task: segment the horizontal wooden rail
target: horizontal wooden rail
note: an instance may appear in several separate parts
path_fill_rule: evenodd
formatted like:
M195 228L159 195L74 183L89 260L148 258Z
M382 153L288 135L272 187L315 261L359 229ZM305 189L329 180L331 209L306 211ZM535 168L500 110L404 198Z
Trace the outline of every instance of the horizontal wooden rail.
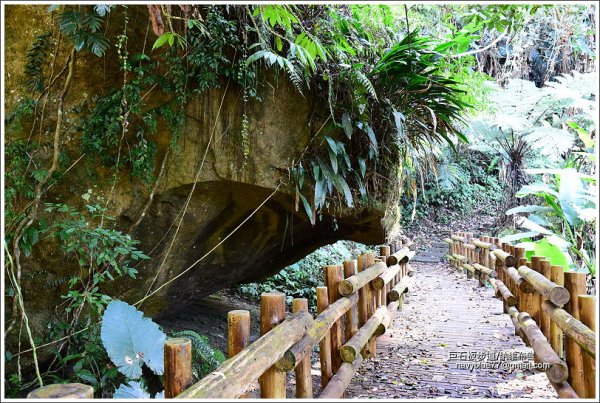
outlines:
M467 242L467 239L463 237L457 235L453 235L449 238L455 241L463 243Z
M480 272L489 276L493 276L494 274L494 270L488 268L482 265L477 263L473 263L472 266L474 269Z
M516 305L518 301L516 297L515 297L501 280L495 280L495 283L498 291L508 306L514 306Z
M518 263L516 258L512 255L511 254L500 249L496 249L492 251L492 253L496 259L500 259L504 264L507 267L513 267L517 266Z
M386 270L387 266L385 262L378 262L373 265L357 274L346 279L340 282L339 287L338 285L339 293L343 296L348 296L354 293L377 277Z
M387 306L387 314L379 325L377 329L374 334L378 336L385 334L392 320L395 313L399 307L399 301L391 301Z
M228 359L214 371L176 397L181 399L186 398L234 399L238 397L261 375L280 359L289 348L303 337L313 320L309 312L301 312L290 315L282 322L232 358Z
M344 362L338 371L330 380L319 396L319 399L341 399L345 390L350 383L353 377L363 360L362 354L358 354L353 362L351 363Z
M461 266L470 273L471 273L471 275L475 274L475 269L472 265L465 263L464 262Z
M442 240L444 242L450 245L454 243L454 241L453 240L449 238L446 238Z
M519 274L533 286L535 290L539 292L543 296L557 306L563 306L570 300L570 294L566 288L558 285L549 280L542 274L526 266L522 266L518 268Z
M568 371L567 364L556 355L551 346L535 322L527 312L521 312L518 316L520 324L528 339L537 359L542 363L547 365L549 367L545 372L548 378L551 382L560 383L566 381L568 376Z
M392 280L394 279L396 275L400 272L401 268L400 264L395 264L395 265L388 267L384 272L374 279L373 279L371 283L375 289L381 289Z
M341 298L330 305L322 312L317 316L307 330L305 335L285 352L282 358L276 363L276 367L283 371L292 371L311 350L325 337L332 325L348 311L358 300L358 294L353 294L347 297Z
M386 306L380 306L369 319L346 344L343 345L340 351L342 360L347 363L352 363L365 345L373 335L388 313L388 310Z
M390 266L394 266L394 265L407 263L409 259L408 255L410 251L407 247L403 247L403 248L391 255L391 256L387 257L387 265Z
M525 335L522 329L518 318L519 312L515 306L512 306L508 307L507 312L510 317L515 329L515 335L517 335L521 337L521 338L525 340Z
M451 256L456 260L461 262L465 262L468 261L467 257L455 253Z
M411 287L413 286L414 282L413 278L408 276L404 276L398 283L388 294L388 301L395 301L399 300L400 296L405 293L408 293Z
M528 294L534 292L534 287L519 274L518 270L513 267L504 267L505 272L514 283L517 288L522 292Z
M595 332L590 329L563 309L557 307L547 300L542 303L542 308L545 313L549 315L552 321L557 324L560 329L569 337L574 341L589 355L594 358L596 357L596 337Z
M481 241L482 240L477 239L473 239L471 240L472 244L481 249L486 249L493 250L497 247L496 246L490 243Z

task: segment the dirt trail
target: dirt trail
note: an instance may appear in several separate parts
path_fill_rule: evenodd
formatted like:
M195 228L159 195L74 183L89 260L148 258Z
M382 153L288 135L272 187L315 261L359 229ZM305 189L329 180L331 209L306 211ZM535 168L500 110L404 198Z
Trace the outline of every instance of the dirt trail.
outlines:
M363 363L348 389L348 398L524 398L539 399L556 398L556 393L549 383L544 373L531 370L493 368L465 369L456 368L463 364L477 364L482 357L505 352L517 353L517 360L508 360L516 364L534 362L529 357L534 353L516 336L510 318L502 312L502 303L493 297L492 289L479 287L477 281L470 280L444 263L436 264L415 263L415 290L406 296L404 307L396 315L389 332L379 338L376 358ZM472 360L467 359L470 354L476 355Z

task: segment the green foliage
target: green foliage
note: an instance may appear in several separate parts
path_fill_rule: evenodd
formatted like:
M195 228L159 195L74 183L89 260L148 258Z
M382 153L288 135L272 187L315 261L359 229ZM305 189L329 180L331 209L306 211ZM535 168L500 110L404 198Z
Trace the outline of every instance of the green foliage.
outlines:
M314 312L316 308L316 287L323 284L323 267L327 265L340 264L344 261L355 259L358 254L368 251L365 245L347 241L339 241L334 244L328 245L318 249L299 261L285 268L277 274L258 283L252 283L241 285L237 288L241 295L257 301L262 293L276 291L285 293L289 304L295 298L306 298L309 302L309 309Z
M25 73L28 77L26 84L28 88L31 92L41 92L45 89L44 67L50 48L49 40L52 35L51 31L37 35L32 46L27 53L27 63L25 67Z
M69 301L69 306L64 309L67 313L84 306L99 315L103 310L110 298L99 289L103 283L124 276L135 278L137 270L131 266L132 262L150 258L136 248L138 241L117 230L104 228L100 225L96 226L90 225L94 221L100 220L103 216L106 221L115 220L111 217L104 215L105 210L98 205L87 205L85 213L64 204L58 204L46 203L46 212L56 212L62 215L62 220L59 215L54 217L54 223L50 226L53 236L59 240L64 253L75 258L86 276L73 275L69 281L70 291L62 297Z
M513 239L536 236L544 236L543 243L539 241L536 246L526 242L527 247L545 248L554 256L556 261L559 252L564 255L560 263L565 263L568 259L572 268L581 269L576 265L579 261L591 274L595 273L595 261L593 239L588 235L595 225L597 207L596 180L594 176L581 174L573 168L538 170L529 171L533 174L542 175L546 177L544 181L523 186L516 196L521 198L531 196L535 196L538 205L523 206L507 211L507 215L527 213L527 217L521 216L515 219L518 226L529 231L512 237ZM551 251L547 243L553 244Z
M172 332L172 337L180 337L189 338L192 342L192 373L195 381L197 381L213 371L226 360L225 355L219 350L211 346L207 337L191 330L184 330L180 331Z
M403 220L405 224L415 220L432 214L438 219L444 219L449 211L459 211L464 214L469 214L477 208L493 211L501 199L504 190L497 178L497 168L493 159L483 153L462 149L457 153L446 147L436 159L436 169L424 176L424 182L420 185L423 191L416 196L407 195L402 200L403 210ZM414 180L417 180L420 175L416 172Z
M109 41L102 31L104 23L103 18L108 12L110 8L102 8L85 6L81 6L77 10L65 9L59 15L60 32L64 35L74 44L76 51L80 51L84 49L90 50L93 54L99 57L103 56L109 45Z

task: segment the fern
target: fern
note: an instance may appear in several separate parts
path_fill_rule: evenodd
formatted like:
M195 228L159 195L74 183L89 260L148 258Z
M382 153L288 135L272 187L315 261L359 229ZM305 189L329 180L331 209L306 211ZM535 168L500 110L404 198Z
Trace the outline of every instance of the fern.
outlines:
M172 332L172 337L182 337L189 338L192 343L192 372L196 382L211 372L225 361L225 356L221 351L212 347L209 342L207 337L191 330L181 330L183 331Z
M354 71L353 69L353 76L354 80L360 84L365 91L367 91L370 96L376 100L377 100L377 95L374 87L372 83L367 77L367 76L360 71L355 69Z
M287 71L289 76L290 80L299 92L302 94L303 81L301 77L290 60L269 50L259 50L247 58L246 62L247 66L259 60L263 60L268 67L277 66L282 69Z
M43 67L46 61L50 45L48 40L52 34L50 31L42 34L37 35L32 46L28 51L27 56L27 63L25 67L25 74L29 77L26 83L29 90L33 92L42 92L45 88Z

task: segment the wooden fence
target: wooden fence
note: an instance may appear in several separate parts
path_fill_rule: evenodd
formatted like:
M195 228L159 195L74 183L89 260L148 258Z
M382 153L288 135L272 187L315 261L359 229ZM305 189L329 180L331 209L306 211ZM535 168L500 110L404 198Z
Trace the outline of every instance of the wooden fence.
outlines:
M485 236L475 237L470 232L458 232L443 240L449 245L448 260L452 266L467 273L467 278L476 278L483 287L487 282L494 288L496 296L503 301L504 312L511 316L515 331L534 352L536 362L544 364L547 368L545 372L550 382L561 398L595 398L596 379L595 360L596 356L595 313L596 301L595 296L587 295L586 274L581 272L566 271L560 266L554 266L543 256L532 256L531 260L525 259L525 249L508 243L502 243L496 238Z
M286 314L286 294L275 292L261 294L260 310L260 338L250 344L250 313L244 309L228 312L228 360L198 382L192 385L191 360L191 342L187 339L167 339L164 348L164 382L166 398L230 398L248 397L248 390L258 381L261 398L286 398L287 373L292 373L295 378L295 397L300 398L314 398L311 371L311 354L318 343L319 351L321 392L318 398L341 398L362 361L375 356L377 349L377 337L385 333L396 311L402 307L404 294L413 288L414 281L409 263L415 252L410 249L412 242L397 243L381 247L377 257L372 253L363 254L340 265L324 266L325 285L316 289L317 314L314 318L308 311L307 299L293 299L292 313ZM31 393L28 397L61 397L61 389L71 397L91 397L91 387L79 384L48 385Z

